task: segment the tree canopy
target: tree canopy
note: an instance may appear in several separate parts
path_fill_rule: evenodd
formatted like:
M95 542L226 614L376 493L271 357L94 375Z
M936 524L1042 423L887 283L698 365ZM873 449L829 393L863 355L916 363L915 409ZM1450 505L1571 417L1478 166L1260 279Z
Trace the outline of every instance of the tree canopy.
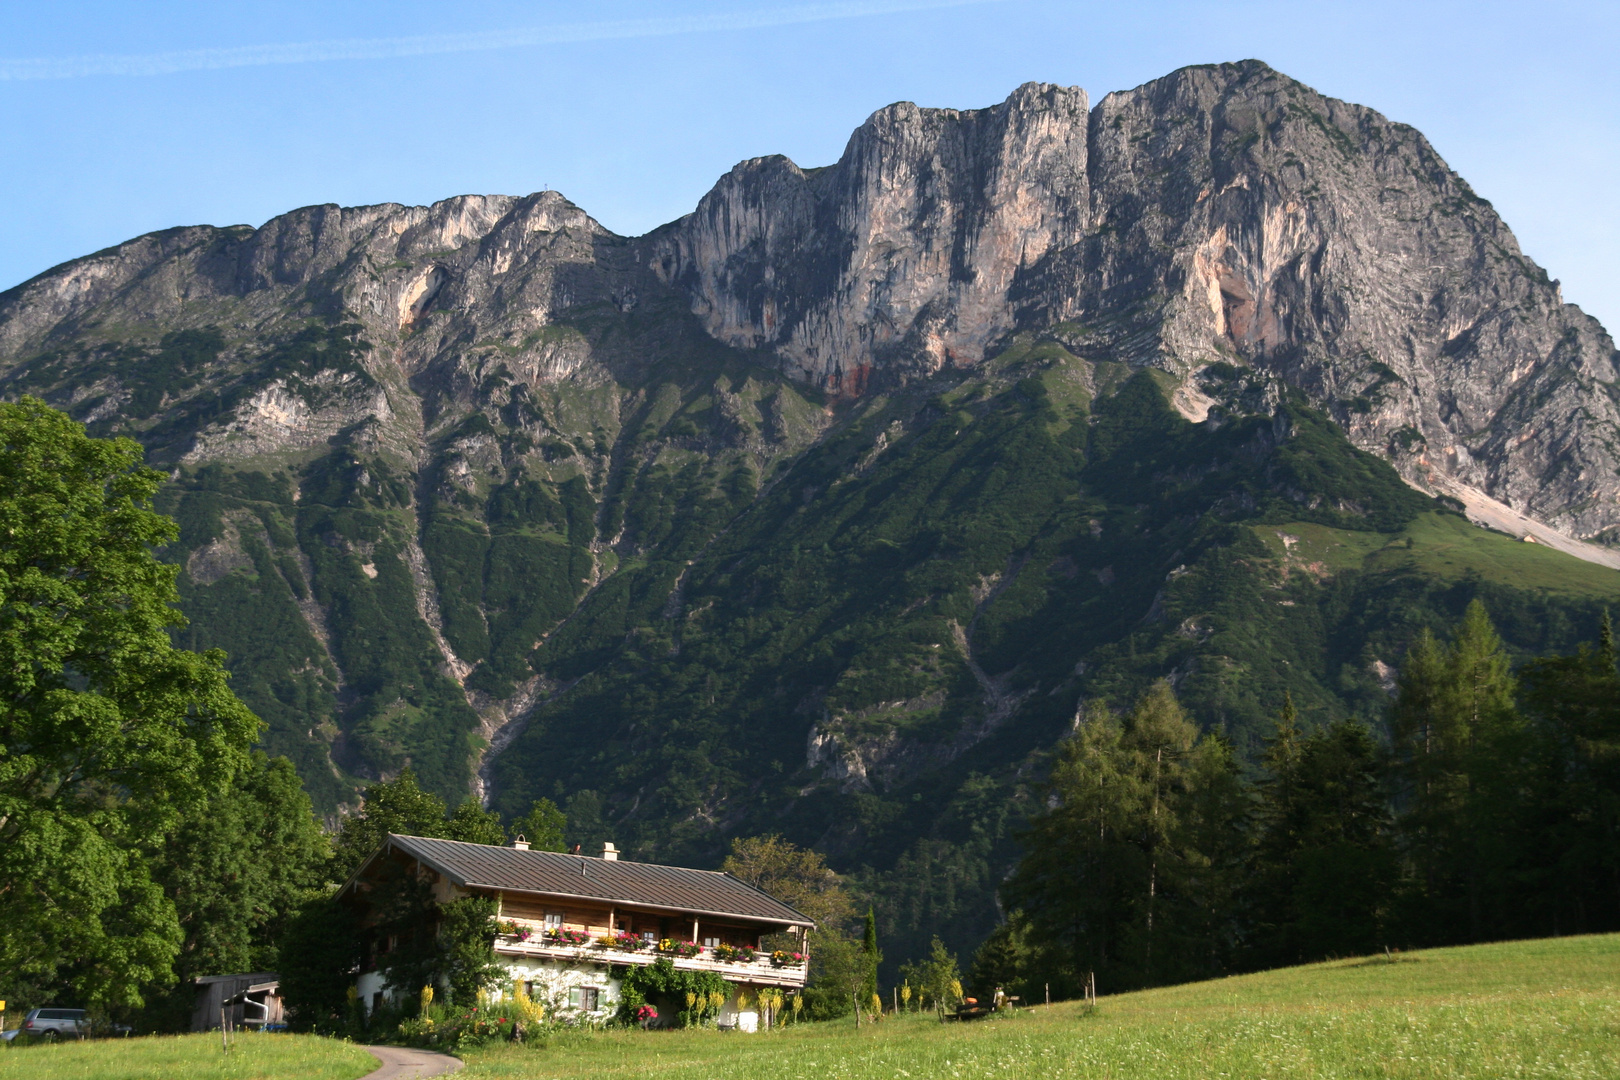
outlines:
M828 867L823 856L814 850L800 848L776 834L733 839L731 852L722 863L722 870L786 903L814 921L820 930L837 932L854 915L855 905L842 878Z
M138 1004L144 987L164 982L184 937L172 900L165 896L142 852L161 846L184 819L223 789L245 765L260 722L230 691L222 653L175 649L169 632L185 623L176 608L175 567L163 565L151 552L176 537L175 525L150 507L164 475L141 465L143 451L131 439L92 440L80 425L35 399L0 404L0 989L63 986L88 1004Z

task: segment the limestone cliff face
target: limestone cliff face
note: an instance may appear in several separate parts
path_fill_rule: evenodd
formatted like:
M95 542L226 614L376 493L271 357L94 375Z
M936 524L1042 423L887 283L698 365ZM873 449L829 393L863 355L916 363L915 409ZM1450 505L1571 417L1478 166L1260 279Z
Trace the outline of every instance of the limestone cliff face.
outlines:
M1089 214L1087 163L1087 98L1084 90L1029 84L995 108L971 112L923 109L905 102L879 111L855 133L839 163L809 175L782 157L745 161L724 178L689 217L650 238L651 257L660 276L684 289L711 334L741 348L769 347L796 374L850 394L861 393L872 371L885 367L925 371L979 362L988 347L1016 325L1011 293L1020 276L1050 254L1072 247L1084 238Z
M1083 90L1030 83L993 108L963 111L890 105L857 130L836 165L807 171L779 156L740 163L689 215L639 240L615 237L559 195L465 196L426 207L305 207L254 229L181 228L150 235L62 266L0 296L0 362L12 375L51 350L188 327L219 326L231 343L224 360L252 366L252 343L312 317L358 321L373 348L363 362L373 384L301 399L274 378L188 436L187 460L267 452L280 439L311 446L345 432L408 456L438 419L509 402L515 388L604 379L624 366L661 364L659 348L613 349L559 326L559 312L688 310L710 336L842 396L987 361L1020 333L1055 338L1085 358L1157 366L1183 379L1215 361L1255 367L1299 387L1331 413L1359 445L1391 459L1410 481L1431 490L1471 489L1578 537L1620 531L1620 422L1613 341L1522 254L1505 224L1415 131L1362 107L1326 98L1256 62L1191 68L1091 105ZM66 394L116 412L129 390L105 379Z
M1556 284L1522 254L1506 225L1415 131L1359 106L1330 100L1256 62L1187 69L1088 107L1082 90L1029 84L1000 105L973 113L892 105L859 129L837 165L807 173L780 157L740 164L687 217L648 238L658 275L683 289L709 332L729 343L768 350L786 370L845 394L942 367L979 365L1016 331L1053 334L1084 356L1158 366L1182 377L1217 360L1253 365L1297 385L1330 410L1358 444L1392 459L1410 480L1432 490L1463 484L1580 537L1619 527L1614 345L1599 323L1562 301Z

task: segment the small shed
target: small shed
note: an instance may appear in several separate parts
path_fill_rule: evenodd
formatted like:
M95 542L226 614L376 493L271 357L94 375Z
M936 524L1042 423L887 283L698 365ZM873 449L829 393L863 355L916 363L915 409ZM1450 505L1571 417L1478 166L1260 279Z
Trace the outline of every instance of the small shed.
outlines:
M228 1020L233 1027L259 1027L282 1024L284 1020L282 999L279 993L279 974L271 972L237 974L201 977L195 978L196 995L191 1027L194 1032L220 1029L222 1018Z

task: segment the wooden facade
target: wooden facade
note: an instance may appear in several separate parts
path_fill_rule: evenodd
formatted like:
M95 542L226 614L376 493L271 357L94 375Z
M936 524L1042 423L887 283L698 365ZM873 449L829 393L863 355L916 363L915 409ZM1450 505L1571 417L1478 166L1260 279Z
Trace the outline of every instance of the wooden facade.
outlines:
M616 1006L618 982L612 971L666 960L679 969L718 973L733 985L730 1022L749 1030L758 1017L739 1004L765 986L796 992L806 984L805 932L814 924L792 908L727 874L619 860L610 844L599 858L394 835L366 861L339 893L367 919L369 893L387 860L420 876L441 904L474 894L493 898L505 932L496 937L494 951L513 981L589 1004L577 1007L582 1021L605 1019ZM356 986L360 999L373 1008L395 994L378 975L376 960L391 944L378 940ZM792 946L774 957L762 949L766 936L787 934Z

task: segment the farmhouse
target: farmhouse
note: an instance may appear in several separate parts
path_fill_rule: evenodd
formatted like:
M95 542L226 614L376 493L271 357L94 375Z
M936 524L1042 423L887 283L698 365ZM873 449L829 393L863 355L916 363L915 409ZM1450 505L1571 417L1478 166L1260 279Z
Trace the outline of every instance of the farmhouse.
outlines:
M428 884L439 904L478 894L495 899L501 927L493 948L511 981L526 983L528 994L564 1015L584 1020L607 1019L618 1006L620 982L613 970L668 959L676 968L716 972L732 985L731 995L720 1013L720 1024L753 1031L758 1025L757 1011L738 1002L757 1001L759 988L802 989L806 981L805 932L815 925L801 913L729 874L621 860L612 843L605 844L600 857L532 850L523 841L504 847L392 834L344 885L340 895L359 909L363 923L372 917L369 897L379 882L404 872ZM377 969L379 957L391 944L380 939L363 964L355 989L368 1009L376 1008L393 994ZM766 952L763 936L791 934L789 946Z

